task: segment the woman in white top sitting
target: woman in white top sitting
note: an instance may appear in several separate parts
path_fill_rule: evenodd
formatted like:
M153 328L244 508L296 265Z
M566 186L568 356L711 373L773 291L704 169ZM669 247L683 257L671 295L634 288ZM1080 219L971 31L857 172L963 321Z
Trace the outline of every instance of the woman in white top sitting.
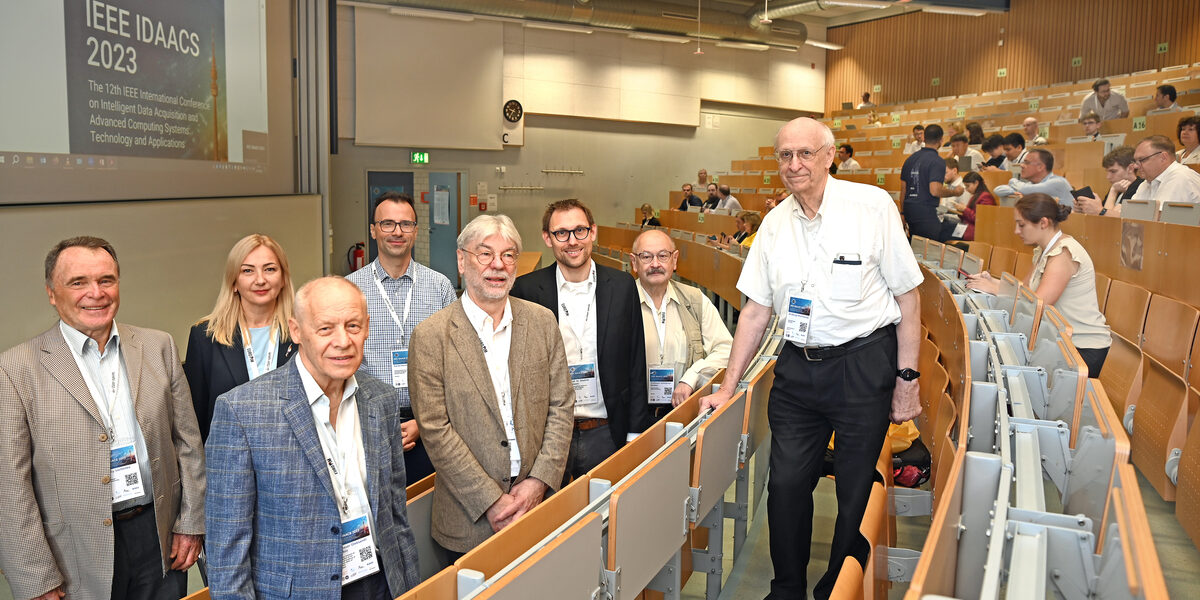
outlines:
M1177 137L1183 148L1176 153L1178 161L1183 164L1200 164L1200 116L1193 115L1180 119L1177 130Z
M1015 232L1025 244L1036 247L1033 255L1034 267L1025 284L1047 304L1051 304L1061 313L1073 330L1071 341L1079 352L1088 369L1089 377L1098 377L1111 344L1110 330L1098 306L1093 263L1085 249L1071 236L1063 234L1059 224L1067 219L1071 212L1071 207L1059 205L1054 198L1042 193L1032 193L1021 198L1015 205ZM998 290L998 282L985 271L978 275L969 275L968 288L995 294Z

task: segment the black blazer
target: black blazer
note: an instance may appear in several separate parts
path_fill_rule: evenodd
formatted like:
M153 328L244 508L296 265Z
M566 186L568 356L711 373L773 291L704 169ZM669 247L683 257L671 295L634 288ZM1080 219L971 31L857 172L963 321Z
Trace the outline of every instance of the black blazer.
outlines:
M188 382L202 439L206 441L217 397L249 381L249 374L246 366L241 336L234 336L234 346L227 346L216 342L206 333L207 321L191 327L183 369ZM283 367L299 347L290 341L280 343L277 352L277 366Z
M600 383L608 416L610 432L617 447L624 446L628 432L643 432L651 423L647 394L645 345L639 296L633 279L628 273L596 264L596 271L598 367L600 371ZM555 271L558 267L556 262L517 278L511 292L511 296L536 303L549 309L557 320L559 307Z

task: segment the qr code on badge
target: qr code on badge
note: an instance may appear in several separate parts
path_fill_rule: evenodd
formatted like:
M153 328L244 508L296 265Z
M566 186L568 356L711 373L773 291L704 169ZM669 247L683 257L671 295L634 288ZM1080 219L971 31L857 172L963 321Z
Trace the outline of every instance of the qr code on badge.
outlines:
M373 553L373 549L368 546L359 549L359 561L365 562L371 560Z
M136 486L138 483L138 473L129 473L124 475L124 482L126 486Z
M807 331L808 327L808 323L802 322L798 322L797 324L797 328L800 333L803 333Z

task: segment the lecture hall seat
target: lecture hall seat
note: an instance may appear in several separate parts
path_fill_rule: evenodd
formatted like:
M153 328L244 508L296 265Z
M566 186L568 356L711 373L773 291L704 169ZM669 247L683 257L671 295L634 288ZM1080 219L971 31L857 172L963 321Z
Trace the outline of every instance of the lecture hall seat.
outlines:
M1144 326L1141 346L1144 353L1156 359L1177 375L1185 376L1198 322L1200 322L1200 312L1194 307L1165 296L1153 294L1150 300Z
M1151 293L1140 286L1117 279L1113 279L1110 284L1109 292L1104 311L1104 315L1112 331L1141 346L1142 334L1150 301Z
M1165 471L1166 462L1172 449L1182 447L1186 439L1186 425L1188 390L1184 380L1150 356L1143 356L1143 385L1137 400L1131 437L1131 461L1165 501L1174 501L1176 497L1176 486L1170 480Z

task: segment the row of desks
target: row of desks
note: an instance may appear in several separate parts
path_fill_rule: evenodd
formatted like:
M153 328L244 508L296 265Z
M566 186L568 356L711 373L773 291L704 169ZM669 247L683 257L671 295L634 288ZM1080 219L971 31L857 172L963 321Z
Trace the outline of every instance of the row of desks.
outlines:
M673 238L679 253L676 274L714 293L738 310L742 308L742 295L736 286L740 276L743 260L739 257L707 244L686 239ZM624 253L630 252L634 240L641 231L617 227L599 226L597 243L602 247L616 249ZM664 212L663 217L678 224L686 224L686 219L698 217L699 213L681 213L673 210L670 214ZM705 222L721 219L732 221L732 217L721 217L714 215L706 215Z

